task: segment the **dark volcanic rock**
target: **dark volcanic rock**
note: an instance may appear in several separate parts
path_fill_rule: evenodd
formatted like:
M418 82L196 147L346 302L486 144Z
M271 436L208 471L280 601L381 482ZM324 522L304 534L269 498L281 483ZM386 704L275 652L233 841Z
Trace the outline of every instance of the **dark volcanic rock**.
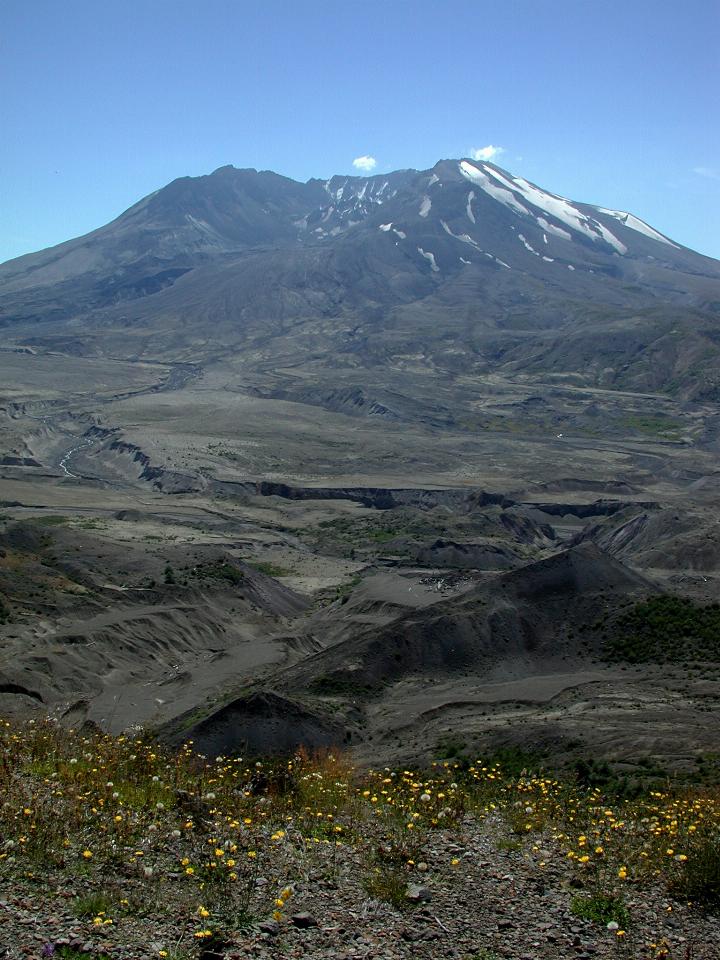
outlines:
M169 738L174 741L194 740L195 749L211 755L246 754L262 755L290 753L302 746L311 749L337 745L345 740L344 730L335 722L309 710L292 700L271 692L260 692L236 699L203 719Z

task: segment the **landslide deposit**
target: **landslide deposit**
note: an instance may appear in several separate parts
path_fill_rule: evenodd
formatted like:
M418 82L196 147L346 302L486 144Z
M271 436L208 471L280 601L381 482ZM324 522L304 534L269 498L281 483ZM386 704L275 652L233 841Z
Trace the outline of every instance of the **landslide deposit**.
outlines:
M0 266L0 713L26 718L49 714L75 729L147 730L177 744L191 738L206 752L251 755L339 745L366 763L416 762L502 750L527 751L567 765L591 756L631 771L649 763L690 778L718 745L720 681L715 608L720 591L720 313L720 264L679 245L629 214L556 196L492 164L444 159L431 170L297 183L273 173L224 167L205 177L176 180L87 236Z

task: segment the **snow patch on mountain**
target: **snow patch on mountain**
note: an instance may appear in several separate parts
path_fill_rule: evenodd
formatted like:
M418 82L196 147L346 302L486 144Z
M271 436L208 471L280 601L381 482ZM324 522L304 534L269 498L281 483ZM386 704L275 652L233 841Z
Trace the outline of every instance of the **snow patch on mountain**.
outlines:
M539 254L529 243L526 239L523 234L518 234L518 238L523 244L527 250L537 256L539 256Z
M474 191L470 191L467 198L466 208L466 212L468 217L474 225L476 222L475 217L471 205L475 195Z
M436 262L435 257L433 253L428 251L424 251L421 247L416 248L421 255L422 256L429 261L433 272L439 272L439 268Z
M615 249L619 254L627 253L627 247L602 224L586 216L564 198L550 194L536 187L522 178L516 177L510 180L489 166L484 165L484 170L507 189L517 191L526 201L567 225L574 231L582 233L594 241L601 239Z
M419 211L419 217L426 218L432 206L432 201L428 196L424 196L422 199Z
M528 210L518 201L513 192L498 187L481 171L472 164L466 161L461 161L459 167L461 174L471 182L479 186L485 192L517 213L528 214Z
M405 240L407 235L404 231L393 228L393 232L401 239Z
M390 222L391 223L383 224L379 225L378 229L381 231L386 232L390 231L392 227L392 223Z
M456 235L445 221L441 220L441 224L446 233L455 239L465 243L467 243L479 249L479 246L475 240L467 234Z
M538 225L544 230L552 235L560 237L566 240L572 240L571 234L567 231L555 225L550 223L545 219L538 216L537 221Z
M606 208L597 207L598 211L614 218L621 222L625 226L653 239L666 244L678 250L679 247L639 218L627 212L614 210Z

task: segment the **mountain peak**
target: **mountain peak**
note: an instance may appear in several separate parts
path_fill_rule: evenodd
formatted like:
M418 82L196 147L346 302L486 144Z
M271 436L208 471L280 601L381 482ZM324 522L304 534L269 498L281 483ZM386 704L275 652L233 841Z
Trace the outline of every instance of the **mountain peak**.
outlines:
M214 289L201 287L209 265L222 272L243 305L250 295L258 311L272 319L277 309L303 317L328 316L357 309L388 317L402 305L418 304L445 317L456 308L487 323L504 322L516 311L531 311L521 323L554 325L576 311L576 304L595 304L602 311L654 309L664 303L702 309L719 301L720 264L678 246L632 213L574 202L486 161L445 158L426 170L407 169L365 176L340 175L302 183L273 172L225 165L206 176L180 178L140 201L114 221L84 237L0 266L1 325L48 318L61 320L135 301L141 303L181 283L183 291L192 286L200 302L214 298ZM251 282L237 257L268 263ZM232 298L221 310L230 319Z

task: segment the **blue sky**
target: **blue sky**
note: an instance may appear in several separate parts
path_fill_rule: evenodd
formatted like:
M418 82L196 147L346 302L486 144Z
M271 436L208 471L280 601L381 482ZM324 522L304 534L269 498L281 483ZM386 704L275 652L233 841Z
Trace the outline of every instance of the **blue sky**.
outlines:
M352 172L355 157L375 157L376 172L405 167L427 168L440 158L462 156L491 145L503 149L494 162L572 199L630 210L679 242L720 259L720 138L719 93L720 3L711 0L553 0L334 0L192 0L5 0L0 7L0 261L77 236L107 222L144 195L179 176L204 174L226 163L274 170L297 179Z

